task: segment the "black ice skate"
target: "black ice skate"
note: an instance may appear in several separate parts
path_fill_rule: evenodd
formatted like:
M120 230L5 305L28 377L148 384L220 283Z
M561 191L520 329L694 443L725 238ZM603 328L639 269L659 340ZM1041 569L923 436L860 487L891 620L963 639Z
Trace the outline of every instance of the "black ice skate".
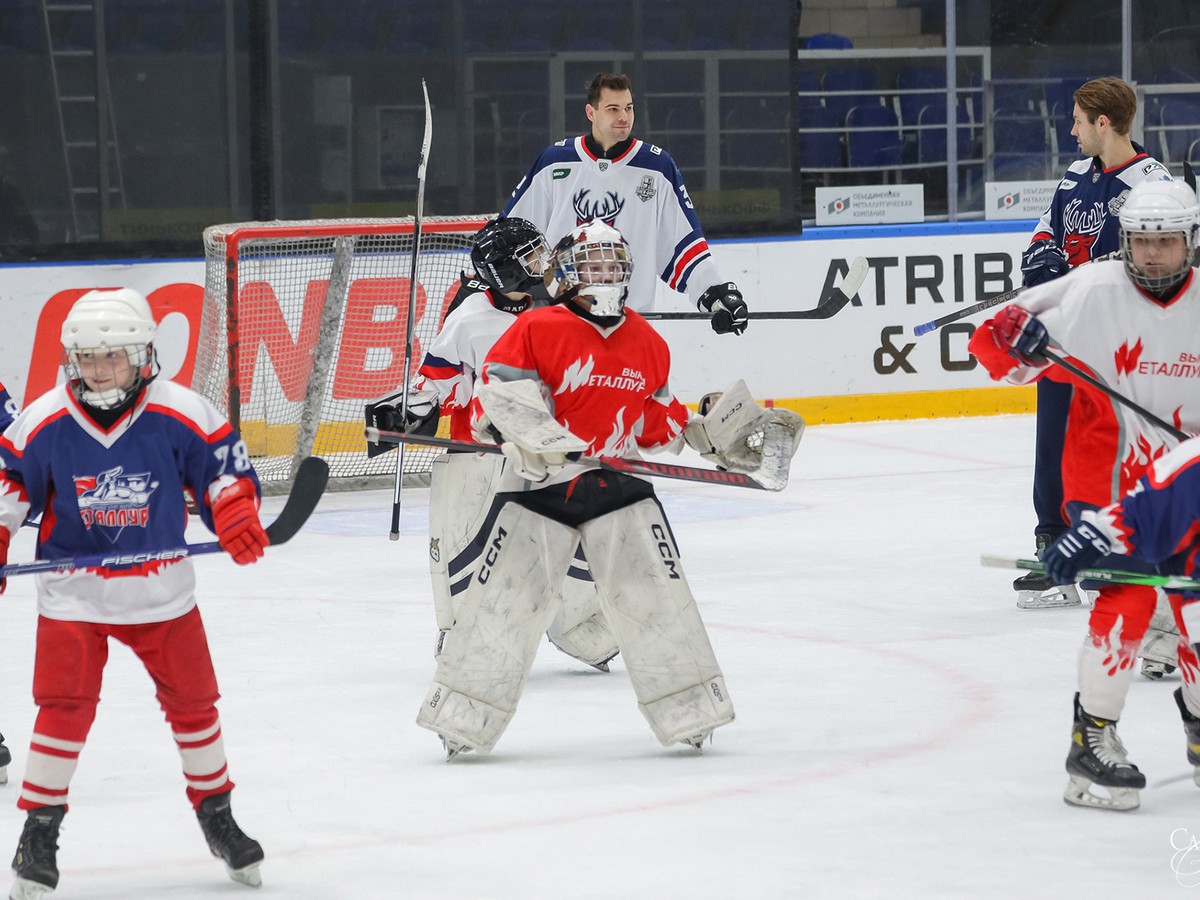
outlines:
M1200 787L1200 718L1192 714L1185 705L1183 697L1182 688L1177 688L1174 693L1175 699L1182 714L1187 742L1187 758L1189 763L1194 766L1193 779L1196 785Z
M4 744L4 739L2 734L0 734L0 785L6 784L8 780L7 773L7 768L10 763L12 758L9 750Z
M1140 802L1138 791L1146 785L1146 778L1128 759L1125 749L1116 733L1116 721L1093 717L1081 709L1078 692L1073 703L1075 716L1072 738L1072 744L1066 763L1066 769L1070 777L1063 798L1068 804L1110 810L1125 811L1137 808ZM1092 792L1093 787L1103 788L1104 793Z
M1043 609L1078 607L1083 604L1076 584L1056 585L1048 575L1031 572L1016 578L1013 583L1014 590L1018 592L1017 607L1023 609ZM1035 535L1037 559L1041 559L1046 548L1053 543L1052 536L1045 534Z
M246 835L237 824L230 810L230 791L204 799L197 811L197 817L212 854L224 861L229 875L235 881L255 887L261 887L259 867L264 858L264 853L259 843Z
M59 881L59 872L56 861L57 841L64 810L62 806L50 806L29 811L12 865L13 872L16 876L10 895L10 900L36 900L54 891Z

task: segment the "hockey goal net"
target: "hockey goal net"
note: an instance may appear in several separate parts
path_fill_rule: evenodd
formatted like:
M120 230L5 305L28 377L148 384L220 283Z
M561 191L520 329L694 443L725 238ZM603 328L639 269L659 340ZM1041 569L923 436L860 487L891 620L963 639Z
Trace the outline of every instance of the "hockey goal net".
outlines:
M318 454L330 462L332 487L384 487L395 474L396 454L367 458L363 433L365 403L402 387L409 300L413 296L413 348L409 378L416 372L426 346L438 332L444 310L457 289L461 271L470 271L471 238L491 217L427 217L422 220L415 292L410 283L415 226L412 218L285 221L217 225L204 230L206 265L205 299L192 386L226 414L245 439L265 490L286 490L296 466L306 455ZM410 446L405 453L405 475L427 473L439 450Z

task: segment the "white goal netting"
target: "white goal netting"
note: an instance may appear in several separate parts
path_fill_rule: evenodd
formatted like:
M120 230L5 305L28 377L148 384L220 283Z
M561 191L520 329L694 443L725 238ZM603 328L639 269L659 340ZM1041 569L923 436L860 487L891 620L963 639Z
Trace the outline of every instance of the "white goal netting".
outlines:
M357 219L225 224L205 229L206 276L204 306L192 386L226 413L245 438L265 489L285 489L300 458L314 453L330 463L332 484L342 487L382 486L395 472L396 454L367 458L363 433L365 403L402 387L408 307L413 296L413 349L409 378L416 371L427 345L438 332L446 306L457 289L461 270L470 273L471 238L491 216L455 217L426 217L422 222L415 292L410 280L414 239L414 219ZM410 446L405 455L405 474L427 473L438 450Z

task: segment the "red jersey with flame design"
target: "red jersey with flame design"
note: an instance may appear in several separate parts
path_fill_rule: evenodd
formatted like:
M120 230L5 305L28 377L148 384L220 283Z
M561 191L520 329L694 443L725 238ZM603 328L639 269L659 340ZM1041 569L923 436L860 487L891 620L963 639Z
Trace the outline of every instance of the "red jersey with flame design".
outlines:
M602 328L576 314L564 304L523 313L496 342L484 363L483 383L529 379L539 382L551 413L559 423L589 444L588 456L637 457L639 448L654 449L677 447L690 411L671 394L668 382L670 359L667 344L638 313L627 310L624 318L615 328ZM557 483L579 475L580 467L568 466L562 473L542 484ZM477 399L472 402L473 418L477 420L482 411Z
M1051 336L1050 346L1103 383L1184 432L1200 433L1200 281L1194 270L1176 296L1163 304L1136 287L1126 274L1123 262L1111 261L1084 266L1059 279L1027 290L1018 305L1037 315ZM1179 442L1094 388L1079 382L1058 366L1041 369L1019 367L1007 377L1015 383L1027 383L1043 376L1073 382L1076 388L1069 414L1063 469L1065 498L1105 506L1118 500L1146 472L1148 466Z

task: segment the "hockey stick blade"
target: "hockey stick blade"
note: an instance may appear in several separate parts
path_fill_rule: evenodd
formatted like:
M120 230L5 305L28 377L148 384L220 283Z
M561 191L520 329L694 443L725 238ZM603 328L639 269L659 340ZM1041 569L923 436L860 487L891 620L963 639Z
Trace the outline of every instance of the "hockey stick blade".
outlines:
M858 292L869 271L869 261L863 257L856 257L850 264L848 271L840 286L834 286L815 308L808 310L772 311L748 312L748 319L777 320L824 320L832 317L842 310ZM641 312L643 318L653 321L711 321L711 314L702 312Z
M0 566L0 579L12 576L58 571L65 572L79 569L124 567L160 561L172 561L205 554L224 552L218 541L211 541L158 551L151 551L129 554L93 554L55 560L44 560ZM307 457L298 467L291 491L279 516L265 529L272 546L284 544L298 532L313 512L325 490L329 474L328 464L320 457Z
M760 490L781 491L786 485L770 485L759 482L749 475L733 471L654 462L645 460L610 457L579 457L571 461L596 465L607 470L632 474L687 481L720 484ZM499 445L487 444L399 432L382 431L373 427L367 427L364 432L368 443L390 443L432 446L453 450L497 454L503 453Z
M1160 587L1167 589L1190 590L1200 590L1200 580L1185 577L1133 572L1104 568L1096 569L1082 569L1076 576L1077 580L1089 580ZM982 555L981 564L987 567L1024 570L1045 575L1046 569L1043 562L1036 560L1013 558L991 555Z

